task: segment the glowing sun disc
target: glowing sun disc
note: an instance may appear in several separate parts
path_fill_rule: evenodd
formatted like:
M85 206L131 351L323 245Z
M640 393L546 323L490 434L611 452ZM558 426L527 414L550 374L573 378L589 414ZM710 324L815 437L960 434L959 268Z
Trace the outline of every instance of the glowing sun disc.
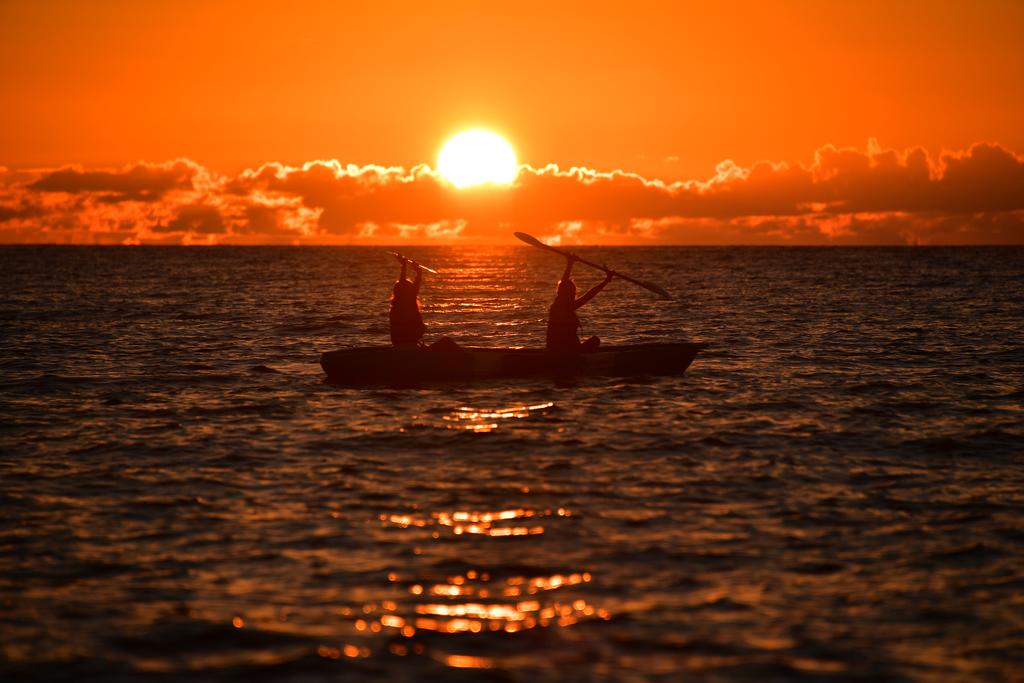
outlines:
M438 170L444 178L460 189L485 183L508 184L514 181L518 171L518 161L512 146L498 134L484 130L472 130L459 133L446 142L440 152L438 159Z

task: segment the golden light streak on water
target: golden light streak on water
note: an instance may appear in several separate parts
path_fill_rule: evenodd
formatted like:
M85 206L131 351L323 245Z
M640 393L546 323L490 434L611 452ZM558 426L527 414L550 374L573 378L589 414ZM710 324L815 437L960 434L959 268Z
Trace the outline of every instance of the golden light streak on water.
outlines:
M540 510L521 508L493 511L458 510L454 511L436 511L429 515L403 514L381 514L379 518L382 522L406 529L411 527L422 528L433 526L448 528L457 536L465 534L482 535L497 537L538 535L545 533L545 526L538 524L529 526L517 525L509 526L501 523L513 520L540 517L569 517L573 514L563 506L554 510L548 509ZM431 537L438 538L439 534L436 530Z
M439 604L422 604L415 607L416 613L443 616L467 616L494 619L521 620L525 618L518 606L499 604L462 603L449 605Z
M582 599L576 599L569 603L555 602L544 604L536 600L522 601L513 604L507 603L457 602L449 603L422 603L400 608L409 610L417 616L402 617L395 615L383 615L379 622L370 623L370 630L383 627L396 629L407 637L411 637L417 629L443 633L476 633L484 630L514 632L526 629L552 626L565 627L573 625L581 620L594 617L609 619L610 615L607 610L595 608Z
M413 638L418 631L448 634L504 633L511 635L537 628L566 628L588 619L611 619L608 611L591 605L583 598L575 596L565 601L536 598L510 601L492 600L490 594L516 597L522 592L551 594L592 581L590 572L574 572L535 576L513 575L492 580L489 572L469 568L465 572L445 576L444 581L425 585L418 583L408 585L408 600L388 599L363 604L358 611L368 615L385 611L377 620L367 621L361 618L355 621L356 630L376 633L386 630L396 631L404 638ZM460 511L450 516L462 519L512 519L537 513L514 509L484 513ZM390 583L400 582L397 572L389 572L387 576ZM447 601L418 601L424 595L434 596Z
M499 429L499 423L492 420L503 420L524 419L553 407L555 403L550 401L531 405L492 409L478 409L463 405L448 415L444 415L442 419L449 423L446 428L466 430L477 432L490 432Z
M455 668L493 668L494 664L492 659L482 657L463 655L451 654L444 657L444 663L449 666Z

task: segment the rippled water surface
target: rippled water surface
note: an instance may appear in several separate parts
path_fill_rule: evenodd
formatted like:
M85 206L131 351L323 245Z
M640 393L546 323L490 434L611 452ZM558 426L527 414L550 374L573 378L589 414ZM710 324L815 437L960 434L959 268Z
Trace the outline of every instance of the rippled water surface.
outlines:
M409 388L346 388L325 383L317 361L322 350L387 342L387 303L395 263L374 248L0 248L0 677L5 680L420 681L980 681L1019 680L1024 649L1024 313L1024 249L588 249L585 255L668 287L678 298L667 303L618 280L583 310L584 331L614 343L691 339L710 343L683 378L587 378L570 385L541 380ZM413 254L441 271L421 291L429 339L447 335L473 345L528 346L543 342L545 311L562 263L530 248L420 248ZM581 267L576 280L585 287L599 278Z

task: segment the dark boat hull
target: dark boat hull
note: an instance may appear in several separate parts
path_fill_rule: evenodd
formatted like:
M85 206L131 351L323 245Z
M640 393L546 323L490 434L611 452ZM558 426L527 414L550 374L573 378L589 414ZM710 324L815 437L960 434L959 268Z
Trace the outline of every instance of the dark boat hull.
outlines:
M625 346L608 346L591 353L553 353L539 349L506 349L466 347L457 350L401 349L389 347L366 347L326 352L321 355L321 365L330 381L350 384L485 380L536 376L569 377L581 375L629 376L642 375L676 375L684 373L705 344L693 343L663 343Z

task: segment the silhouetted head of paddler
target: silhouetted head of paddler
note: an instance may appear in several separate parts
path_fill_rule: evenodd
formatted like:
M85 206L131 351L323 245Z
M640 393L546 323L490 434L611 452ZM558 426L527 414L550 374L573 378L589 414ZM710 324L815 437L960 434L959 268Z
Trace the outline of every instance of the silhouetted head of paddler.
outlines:
M411 281L404 277L394 283L392 298L392 303L403 303L409 300L415 300L417 287Z
M556 306L571 306L575 301L577 289L575 282L570 278L563 279L558 282L554 304Z

